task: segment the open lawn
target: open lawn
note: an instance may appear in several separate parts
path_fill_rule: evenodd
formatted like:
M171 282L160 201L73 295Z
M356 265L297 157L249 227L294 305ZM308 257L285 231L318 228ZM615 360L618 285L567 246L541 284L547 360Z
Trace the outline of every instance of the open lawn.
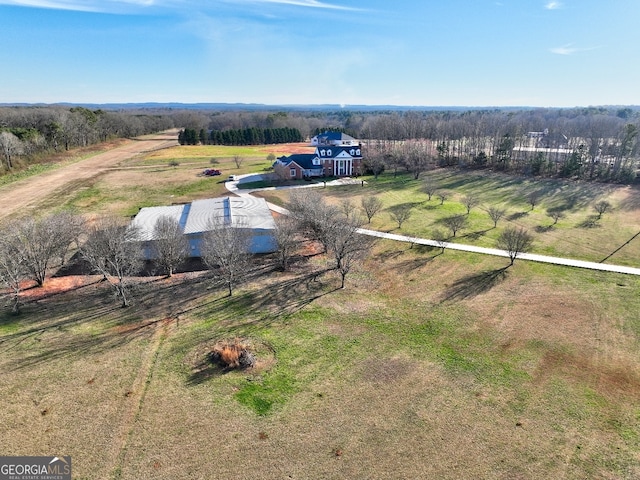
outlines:
M3 455L72 455L75 479L319 478L633 479L640 478L640 318L640 281L638 277L519 261L512 267L502 258L379 241L369 259L347 277L347 289L339 289L338 274L326 271L327 259L305 248L287 273L272 270L270 256L257 257L253 277L230 297L203 272L180 273L173 278L140 277L132 308L122 309L99 276L53 278L44 288L26 290L23 315L11 316L6 309L0 312L0 435ZM332 203L376 193L387 208L401 203L415 203L414 213L399 232L428 237L446 216L466 212L458 199L472 193L482 197L482 206L471 210L470 227L457 234L456 241L493 246L499 230L508 224L524 226L535 234L534 251L598 261L623 246L608 261L638 266L638 239L624 245L640 228L640 202L636 188L554 181L537 182L489 173L441 171L428 173L440 187L453 192L442 206L422 192L422 180L387 174L361 185L320 189ZM264 152L235 169L232 146L223 154L180 147L126 161L94 178L57 192L42 209L72 207L80 212L134 214L140 206L161 205L226 194L222 182L229 174L255 172L269 166ZM207 352L216 341L241 337L254 347L258 362L253 370L227 372L207 362ZM386 209L373 218L371 228L398 232ZM482 208L496 204L509 210L496 229ZM596 221L590 204L597 199L609 199L615 208ZM565 205L567 215L551 228L545 209ZM224 177L197 176L215 155ZM282 204L289 196L285 190L263 192L267 200ZM545 193L533 210L525 198L532 188Z
M468 225L449 241L495 248L497 238L504 227L508 225L526 228L534 237L533 253L598 262L606 259L607 263L638 266L640 253L640 214L640 190L636 187L577 182L567 180L519 178L491 172L468 172L442 169L426 173L416 181L408 174L383 174L376 180L372 177L364 177L366 184L364 188L357 186L336 187L323 189L328 199L337 204L348 199L359 208L362 196L377 195L383 203L383 210L374 217L368 228L431 239L435 229L448 230L443 220L454 215L466 215L466 208L460 201L466 195L474 195L480 199L480 205L472 209L468 217ZM401 203L413 206L411 217L398 230L398 224L389 216L390 208ZM443 205L435 194L430 201L423 188L427 179L449 194ZM492 206L504 209L506 213L496 229L486 210ZM269 192L260 195L275 203L283 204L288 198L287 191ZM607 200L612 206L612 210L606 212L599 220L593 206L599 200ZM554 220L546 214L548 209L561 209L563 216L554 226ZM540 197L533 210L526 198L535 191Z
M319 256L299 260L291 273L264 272L230 298L210 287L206 274L185 274L172 280L150 278L139 288L133 308L119 309L98 277L68 293L34 293L21 318L4 316L0 324L0 393L5 403L0 415L0 430L5 454L61 453L73 456L75 478L218 478L228 476L255 478L637 478L640 473L640 412L637 401L640 390L639 334L640 278L520 262L504 271L504 260L448 251L444 254L381 241L367 265L351 277L345 290L336 289L339 280L333 272L313 276L322 266ZM221 338L247 338L259 348L256 370L225 373L205 362L206 347Z
M59 194L46 208L56 205L86 213L114 213L120 215L135 215L143 207L184 203L197 199L229 195L223 184L231 174L241 174L266 171L272 164L266 157L275 146L258 147L184 146L161 150L127 160L91 181ZM215 168L221 170L222 175L211 177L203 176L202 171L208 168ZM239 155L243 158L240 168L235 165L234 155ZM210 162L211 158L217 159L215 165ZM177 162L178 166L171 166L169 162Z

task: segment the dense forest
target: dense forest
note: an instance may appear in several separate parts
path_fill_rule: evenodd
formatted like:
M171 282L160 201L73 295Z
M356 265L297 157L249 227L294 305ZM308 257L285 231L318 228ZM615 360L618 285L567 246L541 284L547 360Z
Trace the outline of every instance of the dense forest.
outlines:
M286 127L278 128L263 128L251 127L253 128L218 130L214 130L208 131L203 128L199 132L195 129L191 128L186 128L180 131L178 140L181 145L228 145L232 146L243 145L258 145L271 144L294 143L303 142L305 139L298 129Z
M0 107L0 151L3 171L11 170L16 162L23 167L50 152L84 146L118 137L132 137L174 127L195 132L185 143L239 144L305 140L313 134L326 129L341 130L363 141L368 169L374 173L387 169L407 169L417 177L423 171L436 167L487 168L529 175L553 176L630 183L636 178L640 148L638 137L640 126L640 112L637 108L617 107L497 109L376 111L273 109L194 110L163 108L116 110L56 106L38 107Z

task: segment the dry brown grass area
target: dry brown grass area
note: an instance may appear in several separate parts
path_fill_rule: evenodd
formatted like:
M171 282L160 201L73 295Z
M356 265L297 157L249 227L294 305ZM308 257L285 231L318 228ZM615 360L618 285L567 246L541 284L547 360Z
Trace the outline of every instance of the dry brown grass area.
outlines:
M206 478L230 476L253 478L501 478L634 478L640 471L628 458L635 449L615 429L634 429L634 405L640 391L632 344L615 322L602 324L605 313L597 302L586 300L582 291L567 285L562 292L543 279L528 282L525 270L514 267L499 284L454 302L466 314L461 329L495 342L487 351L505 359L525 355L520 364L529 377L505 386L489 384L469 373L452 373L436 360L415 353L372 330L367 323L353 320L393 309L406 302L425 310L448 307L447 293L459 280L485 271L490 264L469 266L462 257L448 252L407 273L404 266L417 252L406 249L394 256L386 246L370 264L370 274L358 277L347 290L318 297L313 303L331 312L311 337L327 336L349 344L360 342L363 350L334 360L338 374L320 373L281 408L266 416L257 416L234 399L243 384L270 377L282 361L277 350L255 371L196 375L203 352L220 340L215 331L248 321L274 300L263 296L281 282L290 286L297 275L280 274L259 279L254 285L258 306L239 316L216 294L208 293L194 273L168 280L152 279L137 295L137 305L128 311L114 307L104 284L89 284L67 294L58 293L28 304L25 322L38 318L33 334L1 337L0 394L6 401L0 416L0 431L7 454L48 454L51 450L72 455L78 478ZM194 338L188 351L182 349L204 308L219 319L202 342ZM297 323L294 316L278 327L263 326L272 335ZM612 455L627 469L625 475L608 466ZM540 309L541 305L554 305L553 312ZM35 312L51 312L53 316L34 316ZM309 369L303 361L294 371ZM373 287L380 296L370 296Z

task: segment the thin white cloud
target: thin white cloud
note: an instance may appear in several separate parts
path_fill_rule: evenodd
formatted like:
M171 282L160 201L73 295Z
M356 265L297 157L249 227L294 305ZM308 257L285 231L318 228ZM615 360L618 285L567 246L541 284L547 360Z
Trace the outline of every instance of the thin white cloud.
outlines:
M562 7L562 3L560 2L554 1L550 1L545 5L545 9L552 10L560 9Z
M316 0L253 0L254 2L259 3L264 3L279 4L297 6L314 8L325 9L343 10L354 11L359 9L351 7L343 6L330 3L327 3Z
M593 47L574 47L572 43L558 47L554 47L549 49L550 52L559 55L565 55L565 56L574 54L580 52L591 51L600 48L599 46Z
M150 7L154 6L161 7L169 7L173 6L180 9L187 8L189 3L197 5L191 0L70 0L0 0L0 5L8 5L28 7L79 11L110 12L122 11L123 8ZM317 0L243 0L243 2L222 0L226 3L243 3L285 5L299 7L318 9L350 11L362 11L360 9ZM199 9L203 8L202 4L198 4Z
M148 7L156 5L156 0L56 0L0 0L0 5L7 5L50 9L95 12L107 12L120 11L124 8L129 7Z

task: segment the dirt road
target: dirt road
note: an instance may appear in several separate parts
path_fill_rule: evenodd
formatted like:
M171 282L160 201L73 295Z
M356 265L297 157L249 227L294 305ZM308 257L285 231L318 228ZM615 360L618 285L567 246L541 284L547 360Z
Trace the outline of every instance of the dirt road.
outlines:
M177 138L178 130L174 129L157 134L149 135L132 140L121 146L70 165L7 185L0 188L0 219L22 213L31 213L48 200L60 193L80 188L94 178L102 174L108 169L126 160L142 153L178 145Z

